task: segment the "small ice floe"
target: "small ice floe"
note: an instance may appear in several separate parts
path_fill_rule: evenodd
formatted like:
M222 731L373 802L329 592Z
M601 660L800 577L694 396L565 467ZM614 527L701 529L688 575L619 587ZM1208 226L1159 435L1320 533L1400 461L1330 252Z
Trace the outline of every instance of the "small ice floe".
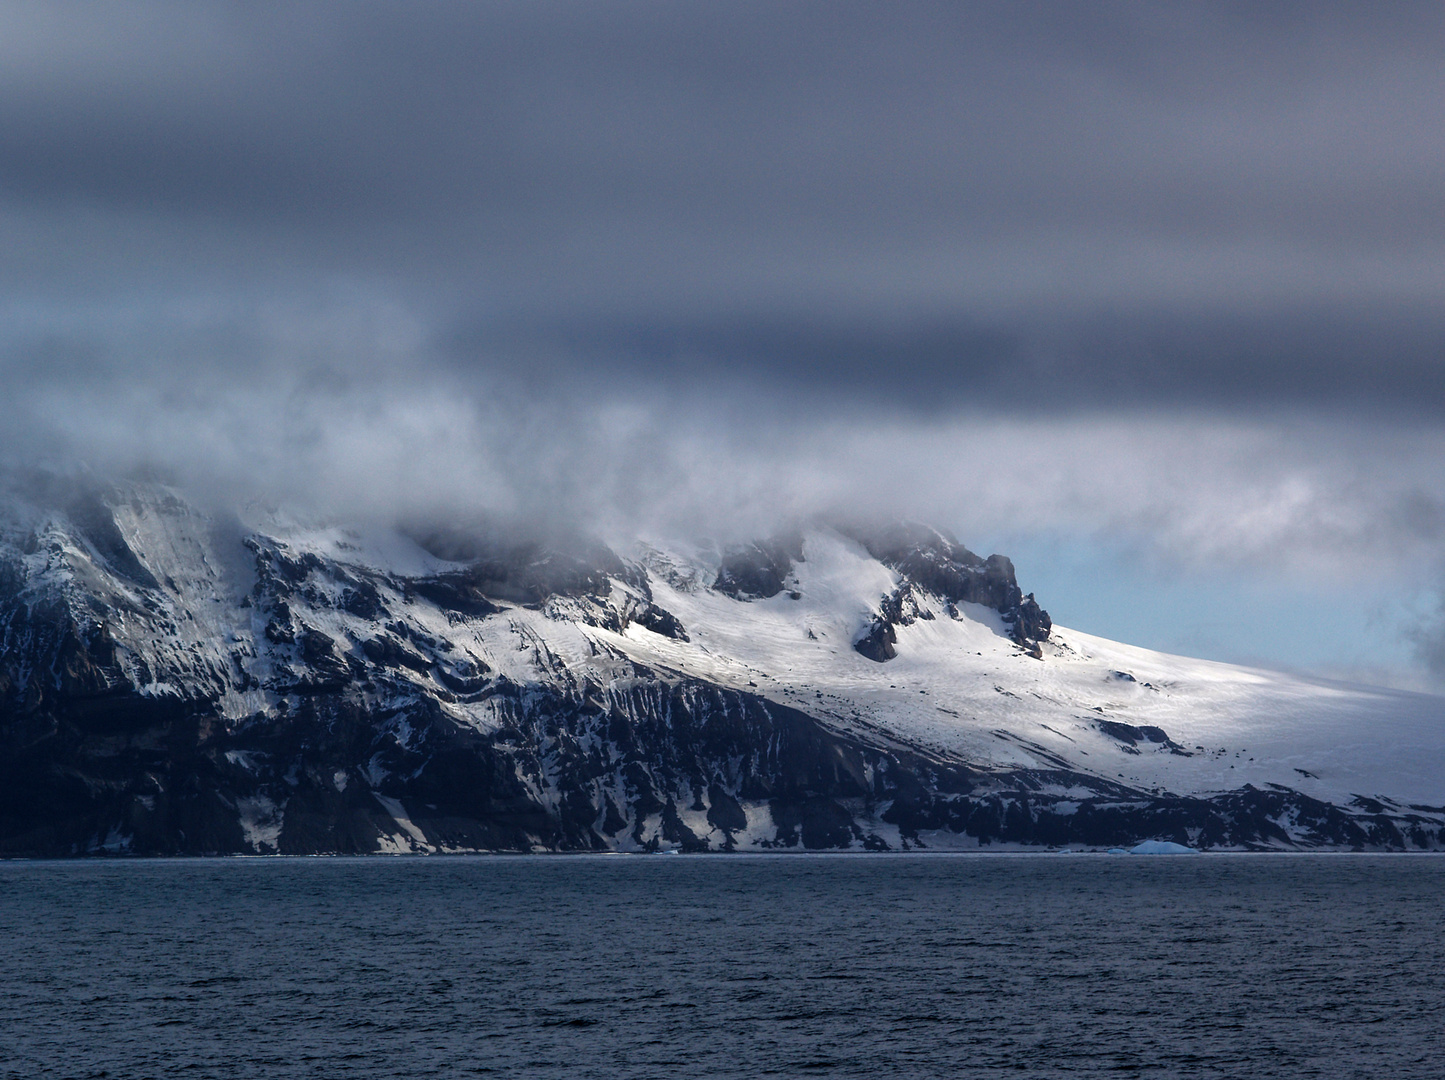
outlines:
M1125 855L1129 854L1128 849L1117 847L1109 848L1107 853L1111 855Z
M1129 853L1139 855L1164 855L1199 854L1198 850L1174 842L1157 840L1149 840L1141 843L1130 849Z

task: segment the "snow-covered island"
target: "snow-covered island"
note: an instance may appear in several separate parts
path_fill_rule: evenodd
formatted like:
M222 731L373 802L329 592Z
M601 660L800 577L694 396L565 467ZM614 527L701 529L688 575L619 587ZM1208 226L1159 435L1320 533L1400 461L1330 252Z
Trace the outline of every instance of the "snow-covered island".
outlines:
M163 485L52 485L11 481L0 517L0 854L1007 849L1133 847L1149 840L1199 849L1434 849L1445 847L1445 700L1165 655L1054 626L1002 556L978 557L948 535L919 525L866 529L820 524L749 545L511 541L455 529L359 529L294 521L274 512L209 516Z

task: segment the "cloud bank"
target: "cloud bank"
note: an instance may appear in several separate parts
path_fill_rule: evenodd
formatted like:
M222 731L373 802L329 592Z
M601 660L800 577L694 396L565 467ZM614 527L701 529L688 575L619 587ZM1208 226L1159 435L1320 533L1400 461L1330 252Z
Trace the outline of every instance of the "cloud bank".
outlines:
M158 469L218 498L264 497L381 516L484 512L590 528L747 534L808 514L910 514L977 535L1111 536L1168 565L1300 575L1346 590L1362 578L1426 590L1445 556L1440 450L1445 433L1445 124L1445 17L1438 5L1234 4L541 4L0 6L0 454L13 463L84 461L96 470ZM1438 627L1421 623L1422 656L1439 649Z

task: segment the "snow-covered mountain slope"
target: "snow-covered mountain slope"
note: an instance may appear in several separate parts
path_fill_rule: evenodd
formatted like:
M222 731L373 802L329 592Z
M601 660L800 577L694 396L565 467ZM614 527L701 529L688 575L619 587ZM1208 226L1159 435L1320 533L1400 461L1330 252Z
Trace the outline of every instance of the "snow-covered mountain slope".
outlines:
M1114 844L1156 837L1206 846L1445 847L1445 701L1156 654L1060 628L1018 587L1006 558L980 559L945 535L918 526L865 531L821 527L727 551L688 545L511 542L466 531L366 529L299 523L268 512L216 519L161 486L88 487L36 478L11 485L0 524L0 851L57 854L93 851L731 850L741 848Z
M997 612L978 604L955 605L957 617L948 617L946 601L918 591L918 618L897 630L896 658L880 665L851 647L901 576L873 559L861 545L833 531L809 534L794 574L794 592L742 606L708 588L677 589L664 578L653 585L655 600L693 630L691 643L669 641L630 627L622 650L636 658L808 709L838 726L867 725L967 760L1003 767L1059 764L1136 786L1195 794L1279 783L1333 802L1363 794L1445 805L1445 700L1432 696L1341 684L1153 652L1055 626L1036 660L1010 640Z

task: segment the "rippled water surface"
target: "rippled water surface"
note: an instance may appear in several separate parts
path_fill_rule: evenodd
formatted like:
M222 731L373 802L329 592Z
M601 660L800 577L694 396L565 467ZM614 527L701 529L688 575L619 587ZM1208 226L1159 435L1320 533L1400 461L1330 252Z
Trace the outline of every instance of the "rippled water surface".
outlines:
M1445 1076L1445 858L1425 856L887 856L582 857L153 861L0 864L0 1075L7 1077L431 1077L1080 1076L1414 1078Z

